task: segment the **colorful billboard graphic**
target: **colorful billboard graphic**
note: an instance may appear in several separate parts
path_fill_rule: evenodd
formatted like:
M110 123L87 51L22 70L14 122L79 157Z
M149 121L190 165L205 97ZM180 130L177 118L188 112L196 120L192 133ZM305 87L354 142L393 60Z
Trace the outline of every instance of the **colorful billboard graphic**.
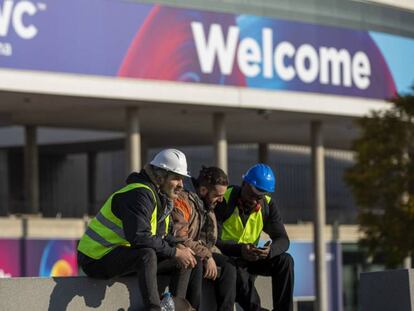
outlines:
M311 298L315 296L315 287L314 266L315 256L312 242L291 242L289 252L295 260L295 280L294 295L298 300ZM328 288L329 310L342 310L342 252L340 243L335 242L327 243L327 249L326 260L327 266Z
M21 253L20 249L21 245L19 239L0 239L0 278L17 277L21 276L21 268L20 263Z
M277 90L311 92L381 99L387 99L399 92L407 92L414 82L413 39L380 33L326 26L248 15L227 14L116 0L65 1L61 0L0 0L0 67L93 75L199 83Z
M32 240L30 239L25 241L26 245L25 249L26 255L26 276L42 276L46 277L53 276L74 276L78 275L78 271L76 255L76 240Z

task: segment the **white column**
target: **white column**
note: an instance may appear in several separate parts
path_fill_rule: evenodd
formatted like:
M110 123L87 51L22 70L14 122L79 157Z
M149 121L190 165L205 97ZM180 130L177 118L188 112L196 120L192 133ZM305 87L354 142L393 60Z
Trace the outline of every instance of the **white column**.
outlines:
M36 214L40 212L39 207L39 171L38 158L37 135L37 130L36 126L25 126L25 137L24 160L24 169L25 191L25 199L26 207L25 212L32 214Z
M131 107L126 109L126 122L127 126L126 133L126 158L127 174L134 171L139 172L141 168L141 139L139 119L139 109L135 107Z
M269 155L269 145L266 143L259 143L258 148L258 159L259 163L270 164L268 163L269 161L268 157Z
M315 263L315 271L316 309L318 311L328 311L327 279L326 256L326 249L324 232L325 224L325 183L324 152L321 121L312 121L311 126L312 162L312 179L313 193L314 213L315 217L314 224L314 241Z
M148 164L148 153L149 149L148 144L144 141L141 140L141 165L144 166L147 162Z
M214 113L213 118L214 142L215 161L215 165L221 168L224 172L228 173L228 162L227 143L226 130L225 121L225 117L224 113Z

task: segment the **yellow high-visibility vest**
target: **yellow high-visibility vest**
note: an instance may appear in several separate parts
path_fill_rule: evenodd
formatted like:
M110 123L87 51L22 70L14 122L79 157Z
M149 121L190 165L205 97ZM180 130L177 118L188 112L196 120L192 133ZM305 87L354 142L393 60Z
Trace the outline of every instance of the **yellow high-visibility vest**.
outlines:
M151 232L154 236L157 232L157 200L154 191L147 185L140 183L132 183L112 194L95 217L90 222L86 231L82 237L78 245L78 251L94 259L99 259L108 253L117 246L121 246L130 247L130 243L126 239L121 220L112 213L112 199L117 194L124 193L139 188L143 188L147 189L152 193L155 204L155 207L151 217ZM168 232L169 220L169 216L165 220L166 232Z
M232 214L229 218L225 220L222 226L222 231L221 238L223 241L230 240L242 244L255 244L259 241L260 237L262 231L264 226L263 219L262 208L258 211L254 212L250 214L245 226L244 226L239 213L239 209L236 205ZM234 188L228 188L224 196L226 203L229 204L230 196ZM266 202L269 204L271 197L266 195Z

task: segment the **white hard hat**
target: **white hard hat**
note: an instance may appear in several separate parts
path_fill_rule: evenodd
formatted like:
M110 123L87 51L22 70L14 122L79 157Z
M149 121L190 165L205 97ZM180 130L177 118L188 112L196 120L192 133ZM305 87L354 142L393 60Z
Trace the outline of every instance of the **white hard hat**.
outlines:
M184 153L176 149L165 149L156 154L152 161L149 163L152 165L175 173L183 176L190 177L187 170L187 163L186 158Z

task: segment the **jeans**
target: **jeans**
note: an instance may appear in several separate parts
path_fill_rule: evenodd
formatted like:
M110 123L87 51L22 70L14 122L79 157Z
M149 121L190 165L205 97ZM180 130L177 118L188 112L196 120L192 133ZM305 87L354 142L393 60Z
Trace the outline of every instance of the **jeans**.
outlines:
M233 311L236 295L236 267L229 257L219 254L213 253L213 257L220 272L214 283L215 292L217 301L217 311ZM203 263L199 260L197 265L192 271L187 293L187 299L196 310L200 308L202 290L203 276Z
M241 259L237 260L237 291L236 300L245 311L254 311L261 310L260 298L254 285L255 280L257 275L270 276L272 280L272 287L273 309L279 311L292 311L293 309L294 265L293 258L287 253L280 254L282 255L253 262L248 262Z

